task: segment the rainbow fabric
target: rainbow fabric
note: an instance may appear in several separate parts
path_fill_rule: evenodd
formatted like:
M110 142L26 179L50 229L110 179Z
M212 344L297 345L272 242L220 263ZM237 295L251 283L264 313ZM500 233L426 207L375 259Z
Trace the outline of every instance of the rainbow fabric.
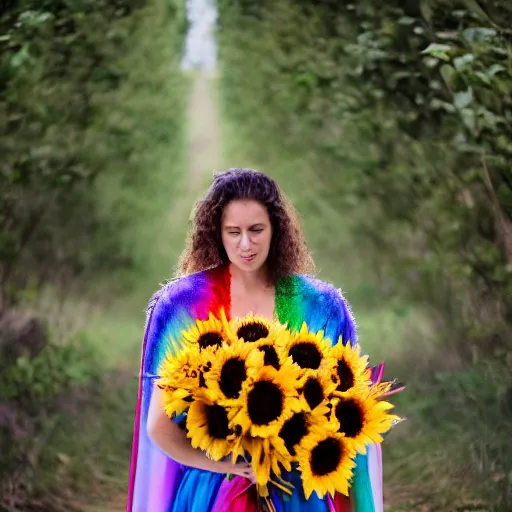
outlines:
M207 320L210 312L219 317L221 308L229 315L230 308L230 266L224 265L214 269L184 277L166 284L151 300L148 308L142 355L138 396L135 420L127 505L127 512L256 512L255 487L246 479L238 477L228 480L225 475L191 468L175 462L157 448L148 437L146 429L151 392L161 363L169 347L168 338L179 339L181 332L189 328L198 320ZM275 317L291 329L299 330L304 320L312 331L324 330L325 336L335 341L341 336L344 342L357 342L355 326L347 304L340 293L331 285L308 276L294 275L280 280L276 287ZM315 493L306 501L303 494L298 472L288 473L283 477L296 486L292 496L284 498L276 491L272 491L272 499L276 512L382 512L382 470L380 446L370 446L366 456L358 455L350 499L340 496L330 499L319 499Z

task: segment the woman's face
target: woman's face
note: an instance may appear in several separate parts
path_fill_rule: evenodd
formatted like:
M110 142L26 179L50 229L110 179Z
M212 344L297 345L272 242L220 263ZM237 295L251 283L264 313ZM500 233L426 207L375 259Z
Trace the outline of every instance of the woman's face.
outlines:
M253 272L262 268L266 261L269 252L272 235L272 229L270 219L266 207L257 201L249 199L247 200L234 200L227 204L224 209L221 224L223 245L231 263L241 270Z

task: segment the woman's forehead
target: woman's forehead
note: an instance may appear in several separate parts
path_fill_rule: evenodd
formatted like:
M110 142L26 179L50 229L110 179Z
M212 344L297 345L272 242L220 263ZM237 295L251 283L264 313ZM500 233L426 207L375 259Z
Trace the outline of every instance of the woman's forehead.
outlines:
M257 201L250 199L245 200L232 200L224 209L222 218L223 224L227 225L233 223L237 224L246 223L252 224L263 223L268 223L269 219L266 207Z

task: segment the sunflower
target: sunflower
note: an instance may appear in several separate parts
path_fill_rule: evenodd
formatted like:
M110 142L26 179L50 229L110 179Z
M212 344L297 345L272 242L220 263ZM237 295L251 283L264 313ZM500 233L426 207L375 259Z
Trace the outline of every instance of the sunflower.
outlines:
M231 454L234 463L239 455L243 455L244 451L242 447L241 427L236 425L230 429L228 418L229 407L215 396L211 390L201 389L196 394L196 398L191 404L187 416L186 425L188 430L187 435L191 440L192 447L204 450L211 459L218 461Z
M359 384L364 384L367 388L371 383L371 371L367 368L368 356L360 356L360 348L358 345L350 346L350 344L344 345L340 342L332 347L329 352L330 356L334 359L334 366L333 379L337 382L336 391L344 393L347 392Z
M330 344L323 336L323 330L316 333L310 332L305 322L304 322L299 332L291 334L289 338L284 337L278 348L283 358L291 357L293 361L303 370L308 369L317 370L326 364L328 359L327 355L329 350Z
M256 365L259 367L263 365L263 353L254 349L253 344L247 344L240 340L236 340L230 345L223 345L216 351L214 359L210 369L205 373L205 380L206 386L220 397L224 399L238 399L242 390L243 383L246 381L249 367Z
M271 329L269 335L265 338L256 342L255 345L264 355L264 365L272 366L278 371L286 361L286 357L284 357L284 351L278 350L278 346L287 344L290 337L290 332L283 326L279 324L274 324Z
M333 496L337 492L348 495L349 482L352 477L352 470L355 466L354 458L355 454L352 446L346 442L344 436L328 429L320 432L313 432L303 439L297 449L297 458L302 477L303 486L306 499L310 497L314 490L321 499L327 492Z
M264 357L264 365L272 366L277 370L279 370L284 361L279 355L276 349L273 341L265 340L265 341L256 343L258 350L262 352Z
M284 361L276 349L276 345L285 343L290 335L286 327L277 321L271 322L264 317L254 315L251 313L244 317L233 320L225 325L225 330L228 334L231 343L237 340L242 340L247 343L252 343L262 351L264 355L264 364L272 366L278 370Z
M189 391L179 387L178 389L166 386L164 387L159 384L159 386L164 391L163 396L163 405L165 413L169 418L173 418L178 415L187 410L191 404L193 400L192 394Z
M169 353L161 364L158 371L159 377L157 384L164 392L164 408L168 417L173 417L173 414L179 414L188 408L193 398L193 393L199 388L205 387L204 374L211 368L215 353L215 347L209 347L200 351L198 344L197 345L186 346L180 351L175 354Z
M189 344L196 345L201 349L212 346L217 347L221 346L227 339L226 334L224 331L222 321L218 319L211 313L209 313L209 317L207 321L197 320L195 326L185 331L182 331L182 336L185 342Z
M251 313L243 317L234 319L229 322L227 332L228 330L231 340L235 339L242 340L246 342L254 342L265 339L268 337L272 330L275 330L275 325L264 317L254 315Z
M162 389L168 391L180 388L187 392L191 392L200 385L200 376L202 364L202 360L201 355L197 346L183 348L180 352L174 354L168 353L160 366L158 371L159 379L156 384Z
M303 410L296 412L285 422L280 431L279 436L283 441L287 451L291 456L296 456L296 448L305 437L316 431L332 428L328 419L329 409L324 405L315 409L312 413Z
M336 384L332 379L332 372L326 370L322 371L317 371L307 369L299 381L298 388L303 409L306 411L311 411L328 400L336 388Z
M271 366L263 366L263 359L249 368L247 380L244 382L240 396L241 408L232 412L230 418L233 423L241 425L244 433L254 437L265 438L275 436L279 433L285 421L289 419L294 413L300 411L300 403L296 387L299 369L288 361L278 370Z
M331 423L340 434L344 435L347 441L354 449L362 454L366 454L366 445L372 443L379 443L383 441L382 434L389 430L400 418L387 412L394 406L388 402L375 399L368 390L362 387L349 394L336 393L336 397L331 400L332 407L330 417Z
M243 441L243 447L251 455L251 463L256 479L258 485L262 486L268 483L272 471L277 476L281 476L281 467L287 471L291 471L291 466L292 458L285 447L283 439L276 436L266 438L254 437L245 437Z

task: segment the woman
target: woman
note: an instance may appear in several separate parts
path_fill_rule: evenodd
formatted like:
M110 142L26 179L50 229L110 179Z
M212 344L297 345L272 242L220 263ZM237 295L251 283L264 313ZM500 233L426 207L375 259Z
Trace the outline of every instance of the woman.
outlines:
M144 342L127 508L128 512L247 512L257 511L253 471L247 463L213 462L201 451L192 448L184 430L164 414L161 392L155 384L157 371L167 348L166 341L194 324L196 320L207 320L209 311L218 315L222 307L230 318L242 317L250 313L279 321L298 331L305 320L311 331L323 330L329 339L356 343L355 326L346 303L340 293L331 285L310 277L315 269L294 210L272 179L262 173L247 169L232 169L215 177L204 198L197 203L188 245L180 260L179 277L166 285L155 295L149 305ZM284 476L295 488L291 497L285 497L276 489L271 489L273 505L277 511L325 512L331 510L349 512L378 512L382 510L380 455L377 447L370 447L367 456L358 456L350 500L340 495L334 499L319 499L315 493L305 500L298 472L293 471Z

